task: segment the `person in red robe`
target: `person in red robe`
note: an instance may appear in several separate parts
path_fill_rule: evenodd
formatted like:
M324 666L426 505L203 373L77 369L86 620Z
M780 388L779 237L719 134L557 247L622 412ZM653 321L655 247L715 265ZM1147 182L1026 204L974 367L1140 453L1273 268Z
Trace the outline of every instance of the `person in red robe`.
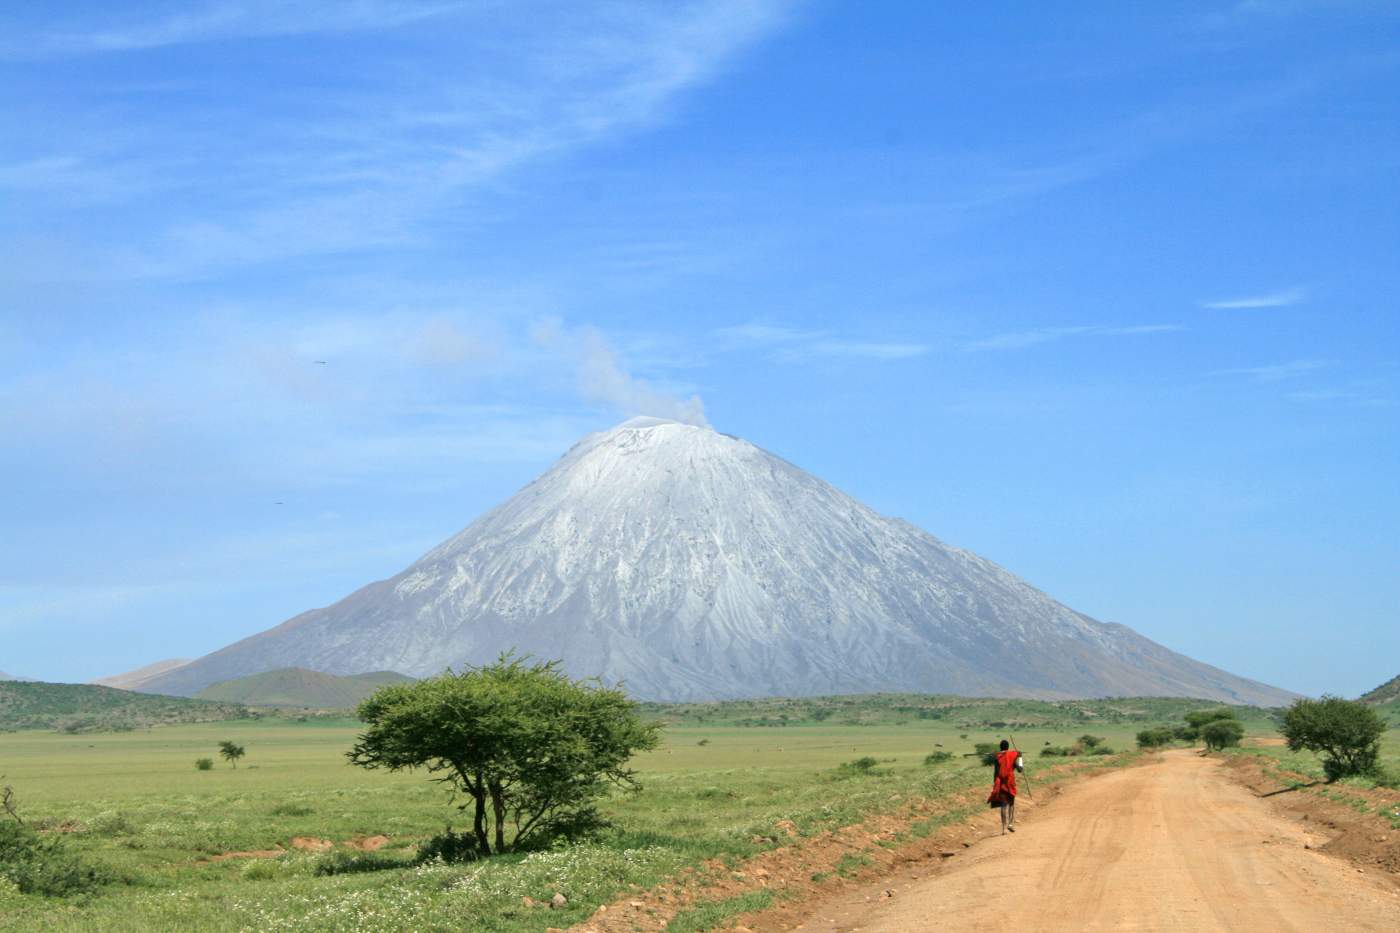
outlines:
M1002 740L993 765L994 772L992 789L988 800L989 806L1000 809L1002 833L1014 832L1016 788L1016 771L1024 772L1024 761L1019 751L1011 748L1008 741Z

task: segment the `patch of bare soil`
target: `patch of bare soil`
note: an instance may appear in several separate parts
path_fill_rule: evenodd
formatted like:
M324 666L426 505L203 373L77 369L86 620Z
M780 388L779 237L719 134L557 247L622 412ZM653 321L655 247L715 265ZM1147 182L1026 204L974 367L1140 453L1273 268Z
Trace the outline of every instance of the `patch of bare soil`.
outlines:
M640 891L600 908L591 918L570 928L571 933L655 933L663 930L672 918L690 906L771 889L779 899L761 914L734 918L735 928L766 932L789 929L821 902L869 884L870 879L911 871L926 874L962 857L977 841L999 831L999 816L985 807L986 788L980 786L945 797L906 804L891 813L874 816L865 822L802 838L790 820L775 824L775 836L754 841L769 842L784 838L788 844L752 857L734 871L716 859L683 871L677 879L647 891ZM1062 782L1084 769L1063 765L1034 776L1036 800L1047 801L1057 793ZM948 821L920 837L913 831L920 823ZM1037 803L1027 797L1017 810L1033 810Z
M1256 736L1247 738L1241 743L1247 747L1282 747L1286 745L1286 740L1280 736Z
M343 844L349 848L361 851L370 852L376 851L384 847L389 842L389 838L383 834L364 837L357 837L347 841Z
M334 844L332 841L308 836L296 836L291 839L291 848L309 852L326 852L333 848Z
M1363 869L1384 872L1400 885L1400 831L1392 824L1400 821L1400 792L1379 788L1369 790L1345 785L1316 784L1308 777L1276 766L1271 760L1250 756L1235 756L1227 763L1232 777L1260 797L1267 798L1275 811L1305 824L1308 831L1323 838L1314 846L1327 854L1343 858Z

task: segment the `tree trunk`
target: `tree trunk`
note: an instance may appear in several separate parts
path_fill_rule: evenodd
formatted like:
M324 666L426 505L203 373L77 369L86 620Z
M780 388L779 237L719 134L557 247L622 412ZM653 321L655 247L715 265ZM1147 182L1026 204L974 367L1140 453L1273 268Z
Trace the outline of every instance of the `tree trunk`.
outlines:
M506 851L504 832L506 813L503 790L499 782L491 782L490 791L493 806L495 825L495 837L496 851L500 853Z
M486 828L486 808L485 804L486 790L482 776L478 774L476 780L469 788L475 800L474 831L481 854L488 857L492 854Z

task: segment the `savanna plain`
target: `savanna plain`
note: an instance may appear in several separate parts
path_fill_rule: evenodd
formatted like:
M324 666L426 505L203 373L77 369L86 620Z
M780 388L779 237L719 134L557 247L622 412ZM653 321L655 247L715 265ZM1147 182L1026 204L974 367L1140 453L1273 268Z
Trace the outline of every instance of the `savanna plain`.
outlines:
M81 734L29 731L0 734L0 782L14 787L17 812L112 879L90 894L48 898L0 885L0 929L403 930L544 931L588 920L602 905L680 877L738 869L753 856L911 805L963 800L907 827L908 834L927 833L970 812L967 793L990 777L972 746L1012 734L1029 759L1031 776L1068 760L1038 750L1072 747L1087 733L1112 751L1075 757L1080 772L1132 763L1137 732L1210 704L1184 700L1006 701L938 697L880 696L648 707L647 714L667 722L662 745L634 760L643 789L611 796L603 809L612 826L589 841L455 865L417 858L418 846L450 824L467 824L446 790L422 772L392 774L353 767L345 757L362 726L344 717L281 717L166 726L138 731ZM1300 785L1321 774L1314 759L1265 744L1277 726L1267 711L1241 708L1249 754L1263 755ZM665 920L672 931L708 930L741 913L765 908L784 894L765 890L689 906ZM1389 708L1388 768L1397 769L1397 709ZM217 755L221 741L240 743L247 753L235 766ZM1346 793L1345 782L1315 792ZM199 758L215 759L208 771L195 767ZM1378 814L1400 828L1400 813ZM562 907L546 907L557 893L565 896ZM840 870L859 871L858 857Z

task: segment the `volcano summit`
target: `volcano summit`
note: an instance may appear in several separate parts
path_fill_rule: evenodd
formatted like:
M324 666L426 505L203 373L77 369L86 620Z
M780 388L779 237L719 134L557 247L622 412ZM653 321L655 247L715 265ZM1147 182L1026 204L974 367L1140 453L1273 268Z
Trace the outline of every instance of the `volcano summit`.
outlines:
M1121 625L1100 623L1063 605L993 563L940 541L905 521L883 517L824 482L748 442L701 427L653 418L636 418L582 440L534 482L400 573L144 683L142 690L190 695L216 681L292 666L339 674L392 670L418 676L491 661L508 649L562 661L570 674L623 682L639 698L674 700L899 691L1052 698L1121 695L1180 695L1269 705L1287 702L1292 695L1178 655Z

